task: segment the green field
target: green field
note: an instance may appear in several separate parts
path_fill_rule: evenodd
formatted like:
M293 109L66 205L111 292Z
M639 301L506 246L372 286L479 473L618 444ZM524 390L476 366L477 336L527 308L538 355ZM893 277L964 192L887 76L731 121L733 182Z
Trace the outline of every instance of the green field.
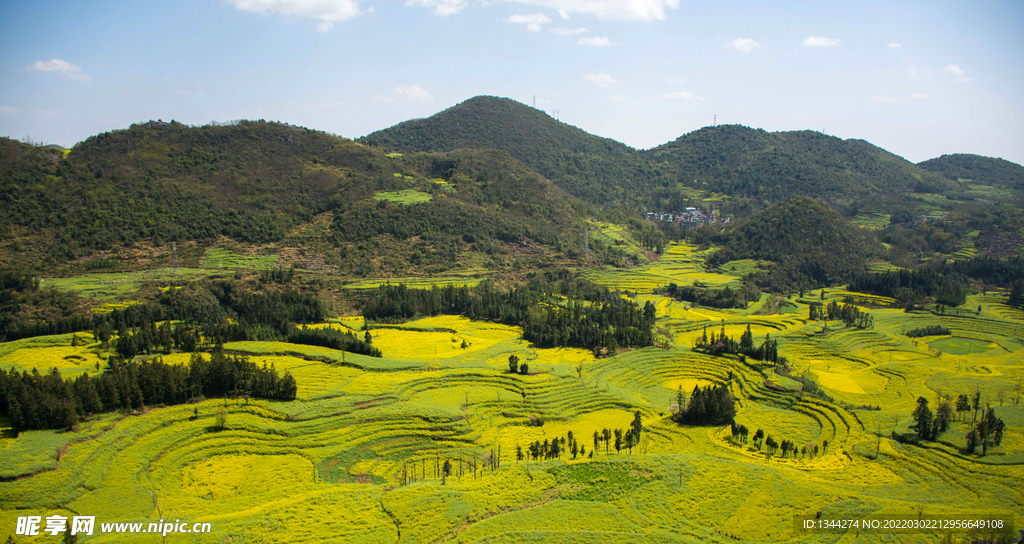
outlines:
M415 190L408 189L399 191L387 192L378 192L374 194L374 198L378 201L388 201L403 205L409 205L419 203L429 202L432 198L430 194ZM397 177L401 174L395 174Z
M168 537L180 542L736 542L945 542L940 532L812 534L794 532L794 517L885 515L967 516L1020 514L1024 498L1024 413L1017 386L1024 375L1020 312L1003 305L999 295L972 295L963 307L984 310L941 315L872 307L873 326L864 330L808 320L808 302L822 299L818 291L773 302L780 313L768 313L769 294L745 310L700 309L659 295L639 294L636 301L653 301L666 347L633 350L598 359L586 349L541 349L522 341L520 328L454 316L431 317L399 325L371 325L369 331L381 359L281 342L233 342L224 348L294 374L299 385L298 399L286 402L237 398L103 416L83 423L79 431L0 432L0 527L14 527L17 516L94 513L99 521L157 521L160 517L212 523L212 534ZM909 433L916 399L976 392L1008 424L1003 441L983 456L962 451L970 416L923 447L895 442L891 433ZM725 383L737 400L737 423L801 445L830 445L823 453L783 458L731 440L728 427L681 427L668 418L678 390ZM595 281L641 291L668 283L728 285L738 277L706 272L693 248L673 245L660 260L635 269L590 271ZM98 349L89 336L80 347L70 348L70 334L0 343L0 368L30 369L51 364L67 373L95 371ZM705 355L690 349L704 328L738 338L749 325L758 343L769 333L791 365L791 378L765 363ZM589 454L543 461L516 461L516 448L566 435L571 430ZM634 410L642 413L644 437L631 453L601 446L592 454L594 431L628 427ZM951 336L911 340L903 332L937 323L951 330ZM830 288L824 298L882 305L886 299ZM363 320L346 316L318 326L360 331ZM530 365L531 375L507 374L507 359L513 353ZM818 383L827 397L810 395L795 378L802 374ZM86 541L131 542L129 535L102 535ZM213 419L220 410L227 413L226 430L216 430ZM454 471L443 483L437 468L448 460ZM421 280L419 287L455 282L456 278ZM367 280L347 288L372 288L384 280ZM189 354L173 354L164 360L184 364ZM757 263L731 263L730 271L745 270ZM956 533L953 542L969 542L967 533Z

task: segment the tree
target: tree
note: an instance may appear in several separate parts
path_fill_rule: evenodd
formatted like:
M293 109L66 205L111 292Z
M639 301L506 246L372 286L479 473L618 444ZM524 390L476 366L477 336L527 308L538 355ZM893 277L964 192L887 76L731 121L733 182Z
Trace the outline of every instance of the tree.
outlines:
M977 428L972 428L967 434L965 438L966 440L966 451L970 454L974 454L978 444L979 438Z
M980 390L976 390L975 394L972 396L971 401L972 407L974 411L974 420L972 421L972 425L977 423L977 414L980 407L980 400L981 396L980 394Z
M917 400L917 405L913 413L913 418L916 423L914 427L917 434L920 439L929 439L932 431L932 413L928 406L928 400L920 396Z
M636 443L637 441L638 444L642 429L641 413L638 409L634 414L634 418L631 424L631 428Z
M509 356L508 360L509 370L510 373L517 373L519 366L519 357L514 354Z
M228 415L226 411L221 410L216 414L215 418L217 429L223 431L226 427Z
M601 437L598 431L595 430L593 434L593 447L592 451L596 451L598 448L599 441L601 440Z
M369 330L367 330L364 335L364 342L367 344L372 344L372 336Z
M615 441L614 446L618 454L620 452L623 444L623 434L621 429L615 429L614 433L615 437Z
M956 410L958 414L962 419L964 413L970 410L971 405L968 396L964 394L959 394L956 405Z
M445 463L443 464L442 471L443 478L442 479L442 484L444 485L448 476L450 476L452 469L452 465L450 459L446 459Z
M948 398L942 397L939 402L936 411L936 420L939 432L944 432L948 429L949 425L953 418L954 409L952 404Z
M763 430L759 428L756 432L754 436L754 443L758 450L760 450L762 442L765 436L765 434Z

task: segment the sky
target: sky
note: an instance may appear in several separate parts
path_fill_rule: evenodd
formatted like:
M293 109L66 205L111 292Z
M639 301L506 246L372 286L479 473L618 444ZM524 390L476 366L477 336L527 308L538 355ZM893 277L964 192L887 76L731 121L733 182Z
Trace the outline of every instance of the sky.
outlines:
M0 2L0 136L70 146L91 136L153 119L198 125L240 119L276 120L355 138L412 118L426 117L477 95L505 96L544 110L563 122L640 149L655 147L712 123L739 124L770 131L813 130L844 138L864 139L914 162L950 153L972 153L1024 162L1024 2L825 2L688 2L681 0L189 0L137 2L92 0L85 2Z

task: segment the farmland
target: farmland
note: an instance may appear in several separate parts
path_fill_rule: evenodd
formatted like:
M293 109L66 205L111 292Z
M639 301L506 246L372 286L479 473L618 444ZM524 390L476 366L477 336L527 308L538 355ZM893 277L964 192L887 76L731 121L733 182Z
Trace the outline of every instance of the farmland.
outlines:
M891 300L837 289L817 290L771 302L771 294L741 310L698 307L652 293L670 282L722 287L761 264L749 260L709 273L697 248L674 244L660 259L631 269L589 271L589 279L632 293L637 303L653 302L661 345L601 357L581 348L540 349L523 340L520 328L457 316L427 317L399 324L365 324L380 358L285 342L230 341L223 348L293 375L299 385L297 400L221 399L98 416L82 423L78 431L4 431L0 440L0 527L13 528L18 515L96 514L99 523L175 519L212 523L210 535L170 536L171 541L221 542L613 542L940 542L943 533L834 533L811 535L794 531L794 518L878 515L944 517L1019 514L1024 498L1024 408L1018 404L1024 368L1021 313L1004 305L1003 293L973 294L959 310L906 312L886 306ZM964 414L934 441L911 446L891 437L911 433L916 398L975 393L1007 423L1006 436L983 456L962 451L972 414ZM823 448L819 455L780 455L733 440L728 427L682 427L669 418L678 393L715 383L727 386L737 402L736 422L779 439ZM108 352L86 332L72 348L72 334L31 338L0 344L0 369L58 368L64 376L99 372ZM708 355L692 348L705 331L737 338L749 327L757 343L770 334L789 363L789 371L759 361ZM808 319L809 303L853 300L873 316L873 326L863 329ZM517 460L516 448L565 436L571 431L587 454L548 460ZM630 450L593 442L594 431L627 428L638 410L643 422L642 440ZM262 268L265 258L207 254L207 261ZM363 332L362 318L344 316L313 327ZM910 339L904 332L933 325L949 329L948 335ZM508 373L510 355L529 365L529 374ZM130 535L100 535L87 541L130 542ZM165 363L186 364L189 354L165 355ZM817 382L822 394L811 394L800 380ZM441 475L446 460L452 474Z

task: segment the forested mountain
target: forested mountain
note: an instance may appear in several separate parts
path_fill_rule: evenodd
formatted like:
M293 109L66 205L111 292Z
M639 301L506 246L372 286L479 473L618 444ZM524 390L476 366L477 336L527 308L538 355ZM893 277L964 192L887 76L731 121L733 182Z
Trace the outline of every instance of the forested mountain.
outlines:
M918 163L918 166L928 171L942 175L953 180L963 179L992 185L1012 187L1020 191L1024 191L1024 166L999 158L994 158L970 154L950 154Z
M762 286L774 290L786 287L801 287L824 286L846 283L856 275L865 272L870 259L884 257L884 247L871 233L851 223L826 204L807 197L793 197L755 214L715 241L722 247L709 256L709 263L714 265L740 259L756 259L776 262L769 273L754 279Z
M43 248L34 258L48 260L40 266L65 262L96 251L143 242L157 246L189 240L205 242L224 235L247 245L279 242L291 231L327 211L335 218L325 239L341 250L339 259L360 260L363 273L377 272L374 259L391 243L421 236L425 242L417 264L445 266L472 243L488 253L500 252L502 243L562 244L568 249L579 245L578 235L562 236L563 231L581 232L583 204L507 155L492 150L388 157L380 150L324 133L279 123L257 121L228 126L193 127L177 123L151 122L95 136L77 145L64 159L61 152L0 138L0 243L14 250L3 255L8 263L30 248Z
M424 119L410 120L366 136L359 141L395 152L450 151L469 148L502 150L552 181L574 196L605 206L616 206L649 201L651 188L661 185L661 174L638 151L614 140L599 137L554 119L542 111L506 98L478 96Z
M796 195L825 199L835 204L854 205L883 196L912 192L940 192L951 187L950 181L862 140L844 140L813 131L769 132L737 125L723 125L702 128L644 153L655 165L669 176L688 185L732 195L749 197L764 201L777 201Z

